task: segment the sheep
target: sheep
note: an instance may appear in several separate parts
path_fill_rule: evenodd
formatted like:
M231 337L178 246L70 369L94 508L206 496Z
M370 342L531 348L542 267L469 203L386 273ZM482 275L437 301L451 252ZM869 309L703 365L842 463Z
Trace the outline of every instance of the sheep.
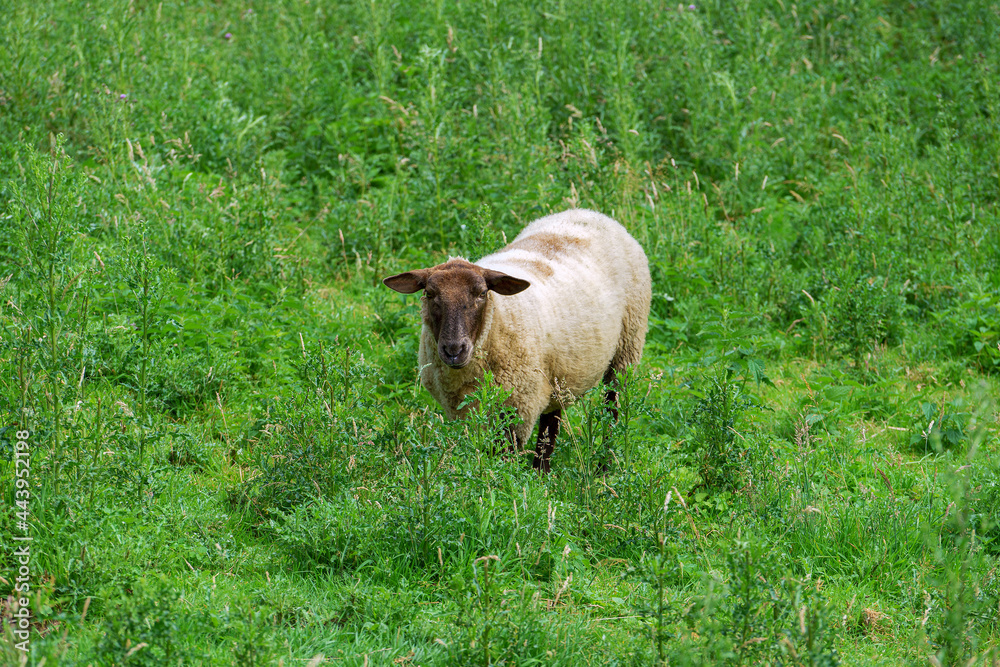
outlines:
M532 467L548 473L562 408L601 382L616 383L616 375L640 360L645 340L651 297L651 280L645 252L621 225L607 216L583 208L542 217L527 225L509 245L473 264L462 258L451 258L443 264L387 277L382 282L395 291L408 295L423 289L421 334L418 354L421 383L441 405L449 419L459 418L469 407L459 408L465 396L476 389L486 370L491 371L496 382L512 392L509 401L522 421L513 429L514 445L522 452L536 422L540 423ZM609 390L605 397L616 418L617 391Z

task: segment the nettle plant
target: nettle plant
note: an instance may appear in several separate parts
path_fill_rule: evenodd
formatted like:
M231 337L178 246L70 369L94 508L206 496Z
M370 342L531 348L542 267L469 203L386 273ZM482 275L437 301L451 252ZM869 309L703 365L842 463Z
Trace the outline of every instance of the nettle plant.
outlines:
M925 401L920 404L920 416L915 418L907 443L913 448L922 447L925 454L928 450L939 451L959 446L967 440L966 427L971 415L966 408L965 400L959 397L949 402L939 404Z
M703 332L711 345L710 350L698 363L705 369L691 391L694 403L689 424L689 437L685 439L682 450L701 478L700 487L706 490L736 491L742 487L754 465L753 458L759 449L753 446L758 429L753 418L768 409L753 389L773 384L766 374L763 362L752 345L745 345L744 341L754 341L754 330L745 323L746 318L738 313L732 313L724 308L720 319L706 325Z
M475 391L469 394L459 406L459 410L470 408L468 417L475 422L469 425L469 435L476 451L482 453L505 448L513 438L513 427L522 422L514 409L507 402L513 392L504 388L497 383L491 371L486 371Z
M902 310L902 298L890 291L888 278L869 276L846 281L845 287L829 292L829 316L832 343L842 354L851 358L856 373L866 376L871 373L871 364L881 347L898 339Z

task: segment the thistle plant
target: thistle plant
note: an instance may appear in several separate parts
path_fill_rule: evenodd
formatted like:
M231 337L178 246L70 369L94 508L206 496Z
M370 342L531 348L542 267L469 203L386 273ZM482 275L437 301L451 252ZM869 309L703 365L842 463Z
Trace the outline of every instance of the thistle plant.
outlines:
M16 279L23 299L21 311L36 314L24 324L28 331L35 331L40 341L38 361L44 372L51 451L51 484L47 490L58 496L63 454L63 388L71 385L70 372L65 366L64 349L67 325L72 315L80 273L75 272L75 219L80 183L64 150L64 139L61 135L52 139L49 155L43 155L22 143L16 155L24 168L24 181L14 183L14 217L20 245L25 255ZM29 360L32 355L26 350L20 358ZM34 365L29 362L27 368L29 376Z

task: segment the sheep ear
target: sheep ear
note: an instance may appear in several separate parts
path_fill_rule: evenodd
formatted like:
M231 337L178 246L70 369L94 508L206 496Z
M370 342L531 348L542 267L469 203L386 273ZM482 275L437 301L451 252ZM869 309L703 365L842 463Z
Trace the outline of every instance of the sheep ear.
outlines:
M430 269L421 269L419 270L407 272L388 277L383 280L383 284L397 292L405 294L411 294L416 292L425 288Z
M501 295L508 296L517 294L525 290L530 286L530 282L497 271L487 270L484 275L488 288Z

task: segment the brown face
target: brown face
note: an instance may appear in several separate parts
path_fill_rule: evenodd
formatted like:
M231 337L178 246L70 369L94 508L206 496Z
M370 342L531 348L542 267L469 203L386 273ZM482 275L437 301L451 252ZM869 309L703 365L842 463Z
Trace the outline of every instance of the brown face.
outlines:
M407 294L423 289L425 302L423 312L425 324L429 327L437 343L439 357L449 367L462 368L471 361L474 347L482 330L488 290L503 295L514 295L526 289L531 283L503 273L482 268L463 260L456 259L434 267L403 273L383 279L383 283L395 291Z

